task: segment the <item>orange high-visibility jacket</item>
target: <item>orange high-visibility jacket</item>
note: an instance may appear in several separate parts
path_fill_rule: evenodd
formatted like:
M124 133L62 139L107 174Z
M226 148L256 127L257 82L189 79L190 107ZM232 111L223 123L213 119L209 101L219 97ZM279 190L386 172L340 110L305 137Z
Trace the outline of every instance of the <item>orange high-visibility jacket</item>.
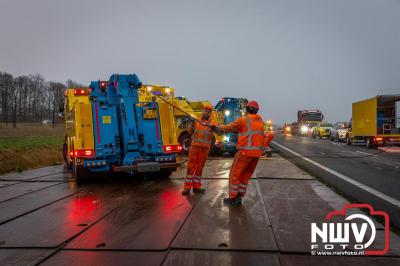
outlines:
M213 134L211 128L207 126L203 126L200 122L196 121L193 125L192 123L190 130L189 128L189 133L193 133L191 145L206 148L210 148L213 136ZM210 117L210 119L206 121L202 121L210 125L217 125Z
M248 114L239 118L234 122L220 127L225 132L233 132L238 133L238 142L236 148L241 151L243 155L251 157L261 157L264 150L265 146L264 124L261 116L257 114Z

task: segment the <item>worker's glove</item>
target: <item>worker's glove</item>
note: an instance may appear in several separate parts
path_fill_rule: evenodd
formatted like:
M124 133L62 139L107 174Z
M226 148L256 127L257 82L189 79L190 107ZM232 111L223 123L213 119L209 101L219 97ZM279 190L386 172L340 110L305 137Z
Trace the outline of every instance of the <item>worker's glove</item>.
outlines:
M223 132L220 128L215 125L211 125L210 128L215 132L218 134L222 134Z

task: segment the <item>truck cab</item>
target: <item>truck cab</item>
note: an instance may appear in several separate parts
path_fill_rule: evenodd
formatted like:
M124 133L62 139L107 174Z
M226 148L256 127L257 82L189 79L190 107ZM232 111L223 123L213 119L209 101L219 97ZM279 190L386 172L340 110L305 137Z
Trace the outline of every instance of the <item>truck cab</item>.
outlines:
M246 111L245 107L248 101L247 99L243 98L238 98L224 97L217 103L215 107L217 114L217 121L221 124L227 124L231 123L235 121L240 117L245 115ZM234 133L228 133L217 139L215 145L220 151L225 152L234 153L236 150L236 146L238 139L238 134Z
M175 97L173 102L175 106L184 111L184 112L174 108L174 114L176 122L177 134L178 142L182 145L183 152L188 153L190 148L191 142L191 137L189 133L189 129L191 121L187 114L188 114L197 119L201 114L196 113L191 106L189 101L185 97L179 96Z
M319 110L299 110L297 113L297 121L293 123L291 128L292 134L302 136L312 136L313 128L317 126L317 124L322 122L324 118L323 113Z

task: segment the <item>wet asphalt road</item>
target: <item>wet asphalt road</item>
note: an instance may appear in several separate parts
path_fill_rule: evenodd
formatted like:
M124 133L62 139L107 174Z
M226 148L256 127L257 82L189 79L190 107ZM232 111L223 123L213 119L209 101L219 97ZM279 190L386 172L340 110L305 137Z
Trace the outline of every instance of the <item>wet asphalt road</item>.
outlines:
M272 146L280 151L289 159L299 166L305 169L333 187L338 191L354 201L362 203L369 203L377 209L385 210L390 214L392 226L393 225L400 229L400 152L389 152L390 148L376 149L366 149L363 144L358 144L349 146L342 142L336 142L325 139L315 139L307 137L290 136L285 136L281 133L277 133ZM359 186L345 181L334 174L299 157L299 155L303 156L315 162L347 177L355 181L372 189L371 191L367 191ZM296 155L284 148L285 147L297 153Z
M79 185L62 166L54 166L0 176L0 265L291 265L391 265L400 264L400 238L391 232L391 249L385 257L374 258L360 257L324 257L310 256L310 222L324 222L327 213L341 208L347 201L317 180L288 161L274 153L273 159L261 159L249 184L247 194L242 206L225 207L221 201L227 196L229 172L233 158L209 158L203 173L203 186L208 190L205 195L191 194L185 198L181 194L186 163L168 179L152 178L145 179L126 176L111 176L96 180L91 184ZM382 226L377 224L377 240L373 247L380 250L384 244Z

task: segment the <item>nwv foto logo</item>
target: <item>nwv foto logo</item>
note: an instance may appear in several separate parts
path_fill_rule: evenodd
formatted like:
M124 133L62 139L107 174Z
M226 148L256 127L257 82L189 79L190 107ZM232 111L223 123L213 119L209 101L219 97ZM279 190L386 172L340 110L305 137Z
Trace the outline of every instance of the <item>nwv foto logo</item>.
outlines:
M382 211L375 211L371 205L367 204L346 204L341 211L331 211L326 217L328 221L337 216L344 216L346 222L342 223L338 222L327 222L320 225L316 223L311 223L311 246L312 254L320 254L313 251L317 250L324 255L336 255L341 254L348 255L382 255L387 253L389 249L389 238L390 234L389 227L389 217L387 213ZM346 217L347 210L352 209L353 208L367 208L372 216L382 216L385 223L385 247L381 250L375 250L367 249L374 243L376 236L376 228L372 220L367 215L361 214L353 214ZM355 253L340 253L340 250L350 250L359 251ZM324 252L322 251L331 251L335 249L335 252ZM357 219L358 223L350 221ZM350 240L354 238L354 242Z

